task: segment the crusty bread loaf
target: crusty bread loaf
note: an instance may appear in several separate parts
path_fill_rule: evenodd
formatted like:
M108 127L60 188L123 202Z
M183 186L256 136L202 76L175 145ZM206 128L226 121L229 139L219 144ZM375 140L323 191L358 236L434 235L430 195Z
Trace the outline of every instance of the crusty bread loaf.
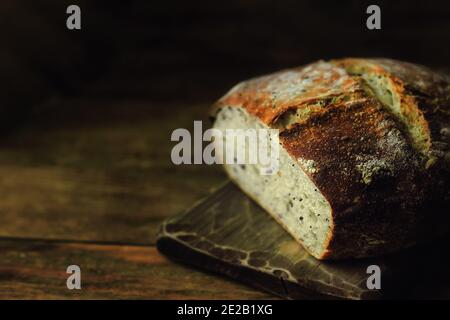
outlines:
M350 58L327 62L321 61L303 67L286 70L240 83L217 102L213 109L214 127L221 130L233 128L275 128L280 130L279 137L280 142L279 171L273 175L260 175L258 164L248 165L224 164L229 177L246 193L264 208L296 239L315 257L321 259L333 259L379 255L409 246L446 230L449 190L450 86L448 80L424 67L388 59L362 59Z

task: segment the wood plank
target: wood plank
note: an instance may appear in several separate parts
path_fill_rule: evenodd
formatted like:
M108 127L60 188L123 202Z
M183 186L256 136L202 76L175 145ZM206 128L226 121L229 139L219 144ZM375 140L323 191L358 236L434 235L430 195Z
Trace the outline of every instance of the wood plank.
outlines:
M194 119L205 119L206 105L160 104L144 101L80 100L61 102L51 111L35 116L32 123L28 123L0 141L0 192L2 196L0 203L0 236L57 239L145 243L154 243L158 227L163 219L186 209L226 178L219 166L174 166L169 156L173 144L170 140L170 134L175 128L184 127L192 129Z
M154 246L126 246L73 243L19 241L0 239L0 299L157 299L255 299L272 298L271 296L254 290L245 286L214 275L197 272L189 268L172 263L158 253ZM66 271L68 265L77 264L81 269L81 290L70 290L65 286L68 275Z
M207 270L217 272L285 298L321 298L325 297L353 299L406 298L430 298L447 299L450 295L450 282L446 274L450 264L450 258L443 253L450 242L450 235L437 240L433 243L420 245L410 249L384 256L364 259L333 261L319 261L308 254L274 219L230 182L186 213L170 219L165 222L157 243L158 248L166 255L181 262ZM379 266L381 273L381 288L377 290L369 290L366 284L368 277L367 268L372 265Z

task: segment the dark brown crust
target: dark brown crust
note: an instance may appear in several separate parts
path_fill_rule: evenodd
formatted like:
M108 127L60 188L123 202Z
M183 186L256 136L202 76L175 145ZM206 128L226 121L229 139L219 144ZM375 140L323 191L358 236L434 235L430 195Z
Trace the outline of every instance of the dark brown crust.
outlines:
M242 107L269 126L273 126L277 119L288 110L304 108L315 101L345 94L352 98L348 101L330 102L322 109L316 110L305 119L282 130L280 134L280 141L294 159L300 158L314 161L315 167L314 173L305 170L328 201L332 209L333 227L327 247L319 258L332 259L378 255L409 246L427 235L430 228L441 221L439 213L424 213L424 209L447 203L448 189L448 159L449 96L449 84L441 77L424 68L410 64L386 59L345 59L329 63L321 62L244 82L233 89L215 105L216 110L222 106ZM430 129L432 151L437 163L430 168L424 166L419 153L411 145L407 135L397 119L385 110L375 98L363 93L358 77L347 74L341 66L352 63L367 63L381 72L388 73L398 86L400 94L411 102L411 107L420 109ZM354 97L355 92L359 92L357 101Z
M383 59L373 60L401 82L404 88L404 94L413 98L415 103L419 109L424 115L430 131L431 141L431 152L435 155L438 160L445 160L445 155L449 153L450 149L450 85L447 79L442 75L440 75L423 66L415 65L410 63L393 60Z
M445 154L450 151L450 135L447 134L450 123L450 86L448 80L443 76L423 66L391 59L368 59L348 58L332 62L338 66L344 67L361 66L371 70L376 73L386 75L390 78L395 85L396 92L402 99L402 104L407 112L409 108L418 110L423 116L423 121L421 124L429 134L430 142L428 157L432 157L436 160L445 160Z
M328 246L328 255L320 258L332 258L345 257L348 253L352 256L363 256L370 255L373 248L366 245L368 241L373 243L382 239L391 245L401 239L399 230L390 230L391 222L397 219L395 226L412 224L411 215L401 213L414 211L423 199L424 195L411 173L417 170L419 162L403 134L397 127L395 120L383 110L378 102L368 98L368 101L352 104L333 106L328 113L310 117L307 122L281 133L280 140L291 155L296 158L312 159L318 168L315 173L309 175L333 208L333 235ZM348 252L342 243L352 243L352 252Z

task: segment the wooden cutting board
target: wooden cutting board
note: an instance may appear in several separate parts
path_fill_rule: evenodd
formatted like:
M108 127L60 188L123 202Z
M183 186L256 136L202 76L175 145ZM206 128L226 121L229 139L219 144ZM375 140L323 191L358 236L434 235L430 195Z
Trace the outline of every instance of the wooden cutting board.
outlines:
M262 209L229 181L208 197L183 214L165 221L161 227L157 243L158 250L173 260L226 276L285 298L297 299L302 298L333 298L356 299L405 298L450 298L450 282L446 273L450 265L445 248L449 242L448 236L437 242L383 257L377 258L329 262L319 261L311 256L280 226ZM378 265L381 271L381 289L367 289L367 280L370 275L367 271L369 265Z

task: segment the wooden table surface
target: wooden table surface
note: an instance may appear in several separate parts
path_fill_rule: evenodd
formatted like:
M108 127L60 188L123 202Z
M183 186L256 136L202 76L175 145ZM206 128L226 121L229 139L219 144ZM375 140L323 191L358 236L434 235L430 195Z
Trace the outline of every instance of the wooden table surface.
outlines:
M116 100L89 96L85 98L50 100L44 112L35 115L0 139L0 292L0 298L37 299L94 298L207 299L212 298L255 299L272 297L266 294L218 276L203 273L169 261L155 249L155 239L160 223L166 218L184 210L223 182L225 175L218 166L174 166L170 160L170 151L174 143L170 142L170 133L177 127L192 128L194 119L205 119L207 104L172 105L144 100ZM73 264L81 266L82 290L69 290L66 286L66 267Z

